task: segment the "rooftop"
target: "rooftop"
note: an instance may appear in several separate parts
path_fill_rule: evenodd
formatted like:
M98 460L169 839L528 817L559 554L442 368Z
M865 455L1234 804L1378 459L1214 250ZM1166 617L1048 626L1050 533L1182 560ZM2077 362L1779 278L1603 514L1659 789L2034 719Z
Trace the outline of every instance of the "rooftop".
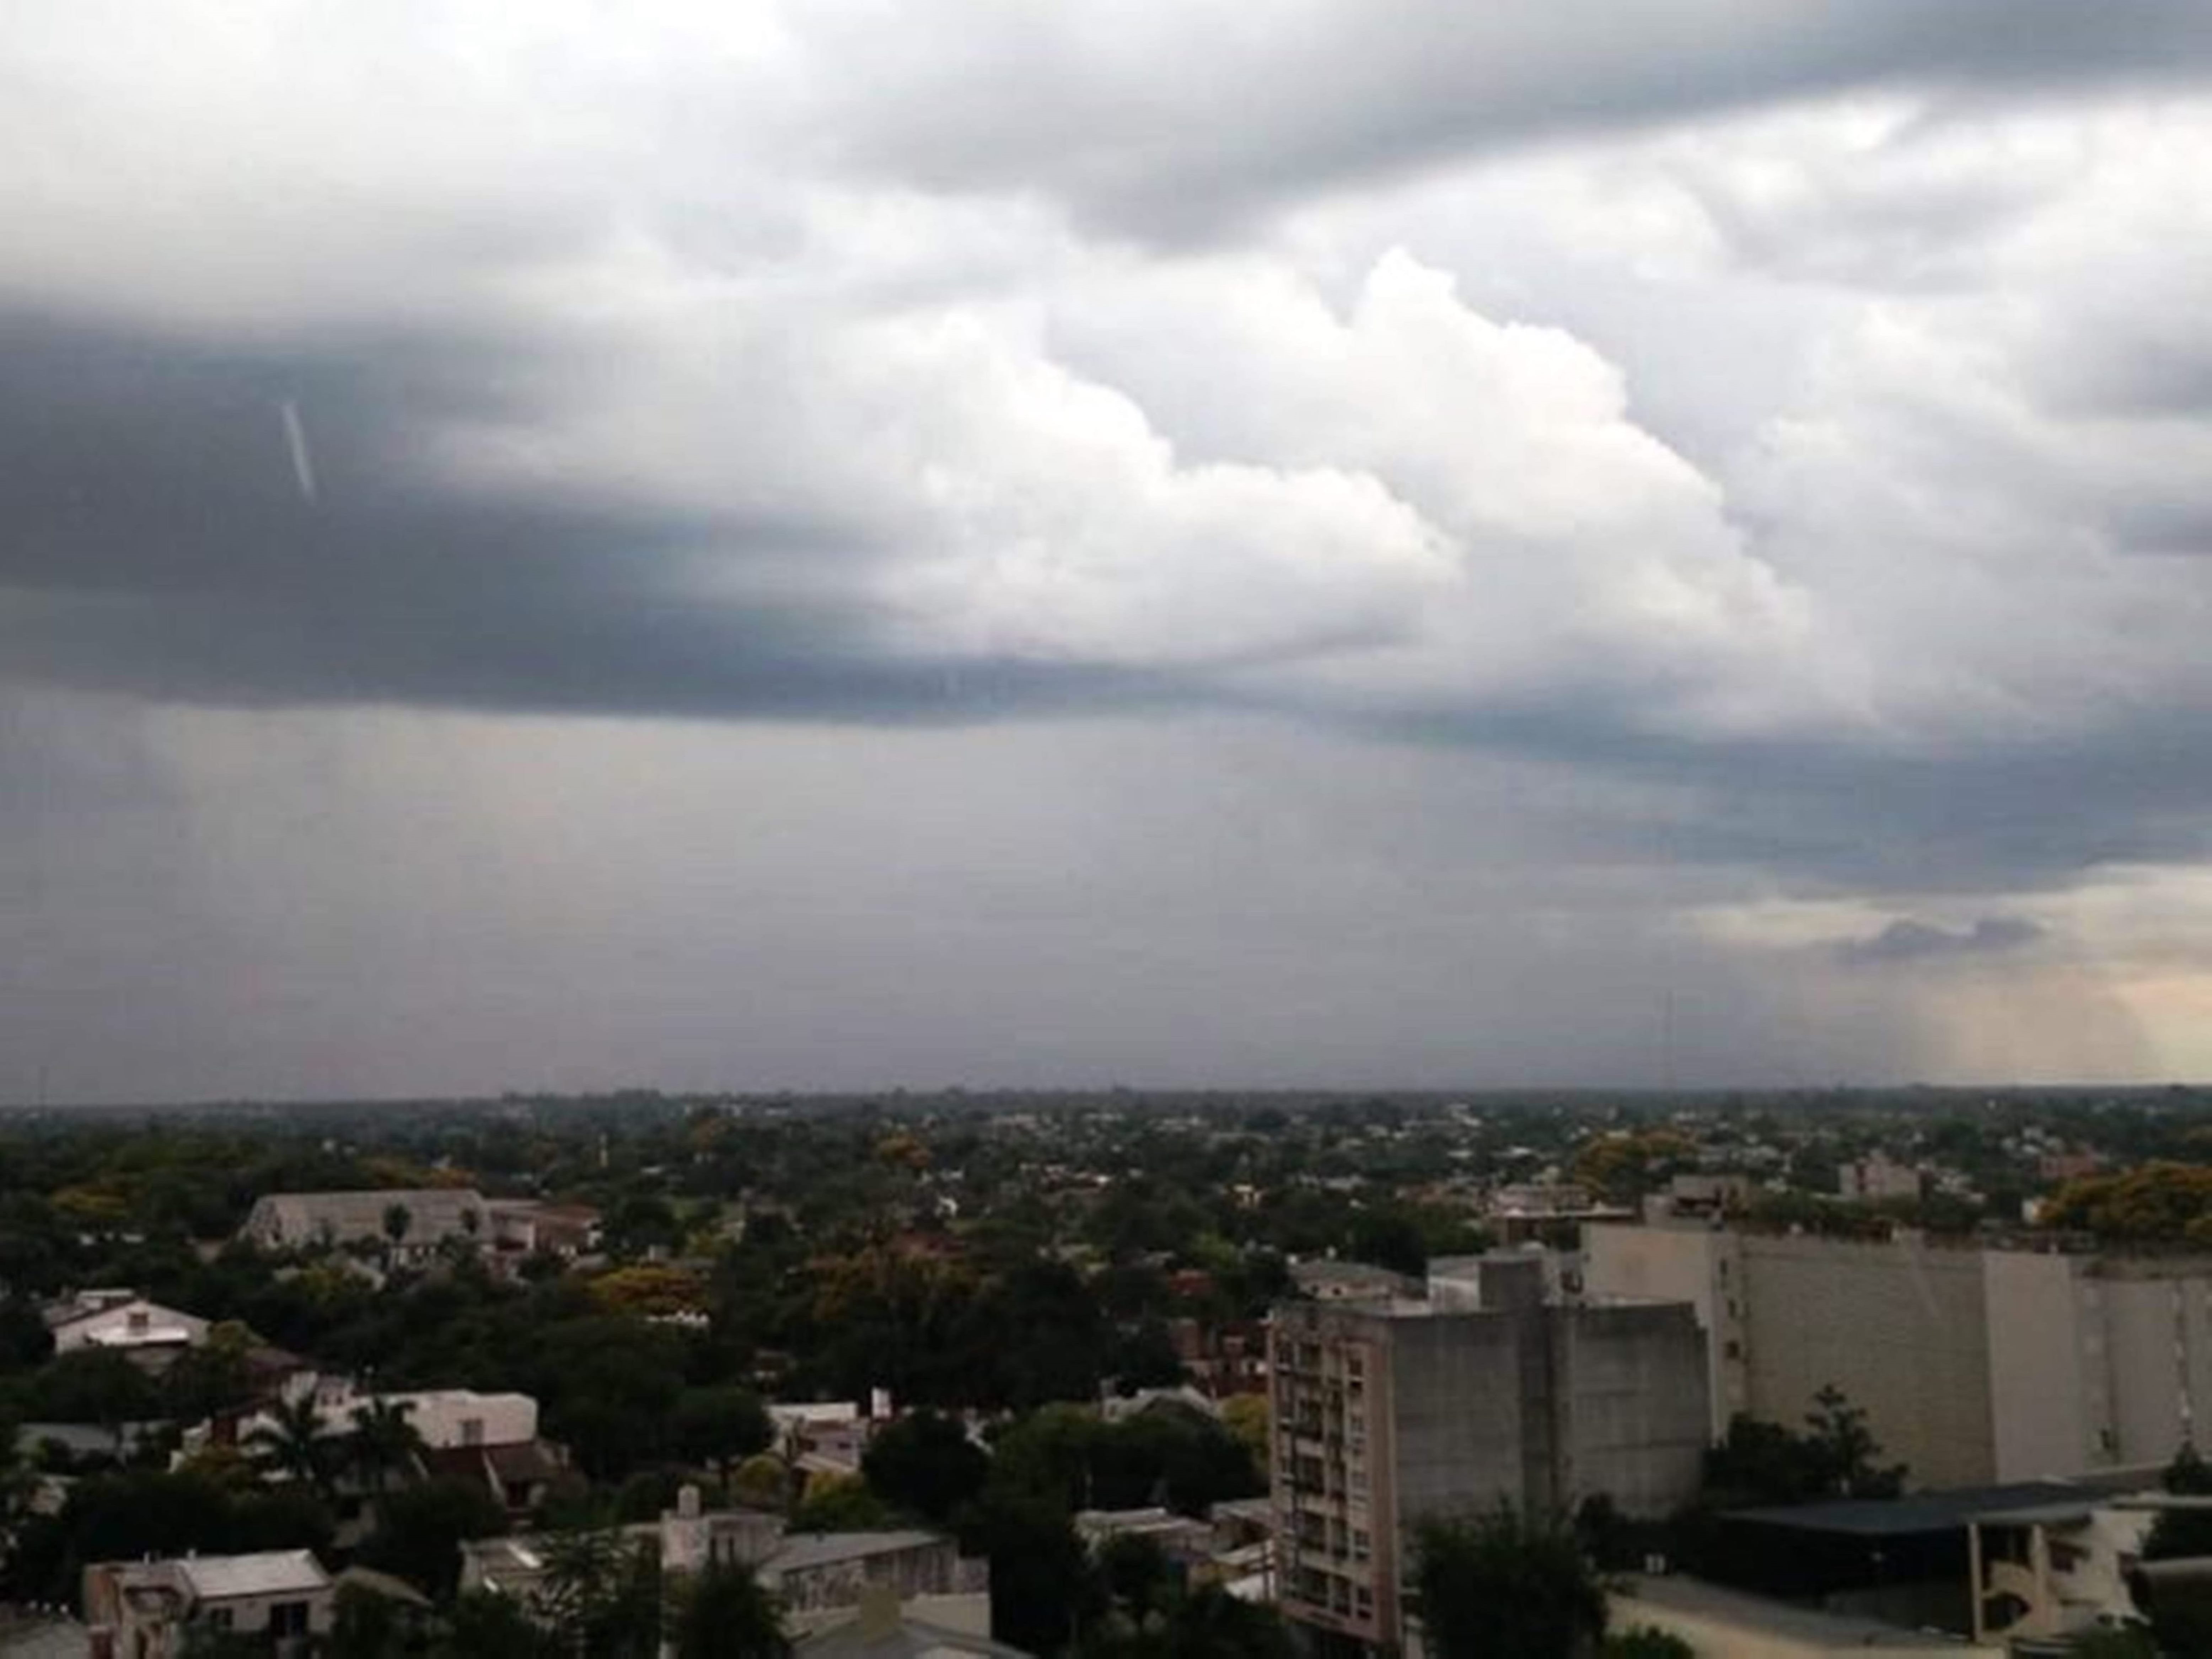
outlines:
M1872 1649L1919 1652L1985 1652L1962 1641L1865 1620L1821 1612L1743 1593L1685 1576L1633 1577L1625 1595L1616 1598L1615 1622L1625 1627L1637 1624L1638 1609L1678 1613L1699 1622L1723 1626L1736 1632L1754 1632L1765 1641L1788 1644L1788 1651L1798 1652Z
M1724 1511L1723 1520L1843 1536L1897 1537L1960 1530L1974 1521L2045 1512L2072 1515L2112 1498L2113 1488L2086 1480L2079 1481L2047 1480L1916 1493L1892 1499L1846 1499L1799 1505L1761 1507Z
M191 1557L173 1563L197 1597L204 1601L295 1593L306 1594L327 1588L331 1583L314 1555L305 1549L230 1556Z

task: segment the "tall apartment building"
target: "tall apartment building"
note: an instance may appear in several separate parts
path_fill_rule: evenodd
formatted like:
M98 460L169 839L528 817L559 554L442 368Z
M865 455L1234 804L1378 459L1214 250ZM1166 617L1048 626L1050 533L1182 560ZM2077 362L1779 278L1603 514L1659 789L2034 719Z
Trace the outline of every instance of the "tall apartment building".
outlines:
M1484 1513L1504 1501L1529 1513L1557 1512L1601 1492L1632 1516L1665 1514L1695 1493L1709 1427L1703 1342L1690 1308L1648 1303L1577 1304L1547 1300L1541 1263L1524 1257L1485 1261L1478 1307L1457 1298L1283 1304L1271 1321L1269 1353L1273 1389L1272 1483L1282 1607L1312 1632L1322 1652L1403 1648L1412 1531L1425 1518Z
M1914 1486L1944 1488L2162 1465L2212 1413L2212 1261L2075 1255L1936 1245L1907 1234L1881 1243L1662 1224L1592 1227L1584 1234L1584 1281L1592 1295L1658 1297L1692 1304L1704 1333L1715 1435L1738 1413L1796 1426L1821 1387L1832 1383L1863 1409L1887 1459L1905 1462Z

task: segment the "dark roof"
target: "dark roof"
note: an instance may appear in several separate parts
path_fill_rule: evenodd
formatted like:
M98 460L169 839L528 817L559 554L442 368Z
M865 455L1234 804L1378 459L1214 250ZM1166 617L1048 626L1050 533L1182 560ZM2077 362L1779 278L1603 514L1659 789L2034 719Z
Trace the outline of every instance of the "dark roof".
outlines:
M1972 1520L1988 1515L2057 1505L2083 1505L2108 1495L2082 1482L2037 1481L1917 1493L1893 1499L1845 1499L1801 1505L1755 1508L1725 1511L1721 1518L1729 1522L1845 1536L1891 1537L1929 1534L1964 1529Z

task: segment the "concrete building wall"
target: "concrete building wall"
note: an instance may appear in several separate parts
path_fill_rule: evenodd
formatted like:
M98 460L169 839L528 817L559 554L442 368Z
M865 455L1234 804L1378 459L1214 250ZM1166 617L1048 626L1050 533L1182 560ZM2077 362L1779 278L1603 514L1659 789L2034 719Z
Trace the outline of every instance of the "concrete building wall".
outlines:
M2110 1452L2100 1444L2099 1429L2105 1424L2105 1358L2101 1337L2093 1345L2081 1318L2081 1295L2075 1261L2059 1255L1993 1251L1984 1258L1984 1318L1988 1338L1994 1479L2002 1483L2069 1475L2111 1462Z
M1389 1321L1397 1518L1401 1534L1425 1517L1492 1508L1502 1500L1522 1506L1530 1501L1522 1447L1533 1426L1523 1375L1522 1323L1512 1319L1473 1314Z
M1729 1419L1749 1409L1745 1302L1742 1289L1741 1241L1738 1235L1707 1225L1620 1225L1592 1226L1584 1232L1584 1285L1592 1299L1638 1298L1689 1304L1705 1346L1710 1434L1715 1441L1724 1436Z
M1623 1513L1638 1518L1661 1518L1693 1498L1698 1488L1710 1431L1705 1342L1690 1308L1678 1304L1638 1306L1589 1306L1554 1309L1550 1322L1567 1411L1556 1502L1570 1506L1595 1493L1607 1493Z
M1747 1408L1754 1417L1798 1426L1822 1387L1833 1384L1863 1409L1887 1461L1905 1462L1912 1485L1932 1487L1983 1484L1996 1478L1982 1253L1929 1247L1916 1241L1865 1243L1805 1237L1742 1237L1742 1288L1747 1312Z
M2179 1448L2191 1412L2186 1393L2189 1285L2182 1279L2105 1279L2094 1282L2103 1306L2105 1340L2112 1385L2112 1424L2117 1461L2124 1464L2164 1462Z

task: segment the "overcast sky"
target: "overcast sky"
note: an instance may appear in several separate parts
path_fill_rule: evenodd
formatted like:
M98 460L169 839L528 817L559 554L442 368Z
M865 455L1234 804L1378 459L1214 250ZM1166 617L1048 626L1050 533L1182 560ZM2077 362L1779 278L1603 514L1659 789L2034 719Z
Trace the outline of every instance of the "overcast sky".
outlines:
M607 1086L1690 1084L2166 1079L2212 1073L2212 7L2069 0L1054 1L176 4L25 0L0 30L0 1100L319 1096Z

